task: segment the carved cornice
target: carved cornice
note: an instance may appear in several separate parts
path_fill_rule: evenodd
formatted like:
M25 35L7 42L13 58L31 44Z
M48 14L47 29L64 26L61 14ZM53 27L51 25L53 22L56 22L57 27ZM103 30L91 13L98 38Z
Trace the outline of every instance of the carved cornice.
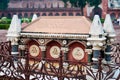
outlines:
M56 34L42 33L25 33L23 32L19 35L21 35L21 37L34 38L52 38L53 40L53 38L57 39L55 38L60 39L73 39L86 40L87 37L88 39L89 35L87 34Z

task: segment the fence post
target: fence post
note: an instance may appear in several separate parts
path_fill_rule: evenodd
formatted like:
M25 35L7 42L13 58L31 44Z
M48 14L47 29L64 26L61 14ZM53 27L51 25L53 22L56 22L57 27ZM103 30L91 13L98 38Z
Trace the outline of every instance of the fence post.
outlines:
M26 49L26 56L25 54L26 58L25 71L25 80L29 80L30 75L29 70L29 58L28 53L28 49Z
M9 45L9 54L11 55L12 50L11 41L8 41Z
M59 75L58 73L59 77L58 75L58 80L63 80L63 75L62 74L63 70L62 72L63 68L63 55L61 50L60 54L60 58L59 65L60 65L59 70Z
M99 79L100 80L102 80L101 76L102 76L101 72L102 74L102 65L101 67L102 63L102 60L101 51L98 59L98 71L99 77L98 75Z

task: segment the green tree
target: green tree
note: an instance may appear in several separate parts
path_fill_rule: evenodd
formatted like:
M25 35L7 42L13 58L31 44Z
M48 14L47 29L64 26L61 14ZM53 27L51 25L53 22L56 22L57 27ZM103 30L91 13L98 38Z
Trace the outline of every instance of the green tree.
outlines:
M8 6L9 0L0 0L0 10L5 10Z
M76 7L81 9L81 12L83 16L84 14L83 10L86 4L87 0L68 0L70 3L72 7ZM66 0L63 0L64 4Z
M97 14L101 17L101 14L102 10L99 6L102 2L102 0L87 0L87 1L90 6L94 6L93 13L94 11L94 15Z
M78 0L69 0L69 2L70 2L72 7L78 7L77 4Z
M83 10L86 5L86 0L78 0L78 7L80 7L82 12L82 15L84 15L84 11Z
M67 2L70 0L61 0L64 2L64 6L67 7Z
M87 0L87 1L90 5L91 6L95 6L96 9L99 5L100 3L101 5L102 0Z

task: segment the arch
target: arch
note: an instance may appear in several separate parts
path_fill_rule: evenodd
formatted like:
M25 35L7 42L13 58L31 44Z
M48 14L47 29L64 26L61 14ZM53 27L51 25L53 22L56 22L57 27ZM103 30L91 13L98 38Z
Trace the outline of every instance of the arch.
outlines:
M53 16L53 13L49 13L48 16Z
M40 15L40 13L37 13L38 18Z
M29 53L28 55L31 59L31 57L34 58L39 58L37 59L41 60L42 54L41 49L39 47L39 43L35 40L30 40L27 42L27 46ZM32 54L32 51L34 50L30 50L32 49L37 50L37 55L35 54ZM36 53L36 51L34 52ZM38 50L39 50L39 51L38 52Z
M43 13L42 16L46 16L46 13Z
M80 13L76 13L76 16L81 16L81 14Z
M33 16L33 13L30 13L30 18L34 17Z
M14 12L13 15L16 15L16 12Z
M2 12L1 17L4 17L6 15L3 13Z
M12 18L12 16L9 12L7 15L7 18Z
M69 13L69 16L73 16L73 13Z
M59 16L61 14L57 13L56 12L55 16Z
M52 45L50 46L57 45L60 47L62 45L57 41L53 40L49 42L45 45L49 46Z
M67 55L68 56L68 60L75 61L82 61L80 62L84 61L83 62L86 61L87 61L87 53L85 51L85 46L79 42L73 42L73 43L69 45L69 51ZM83 57L79 60L75 60L77 59L72 55L74 55L73 51L74 52L77 47L77 51L79 51L79 49L81 49L83 53L82 52Z
M53 5L55 4L51 3L51 7L49 8L54 8Z
M28 18L28 13L24 13L24 17L27 18Z
M66 13L62 13L62 16L66 16Z
M45 45L47 45L52 42L56 42L62 46L62 43L58 40L48 40Z
M31 41L34 41L40 45L39 41L35 39L28 39L30 40L25 40L24 43L28 45Z
M79 41L72 41L66 46L69 46L75 43L81 44L83 48L87 47L83 42Z
M73 41L69 42L70 43L66 46L69 46L75 43L77 43L83 45L84 48L87 47L83 42L79 41L75 41L77 40Z
M19 13L18 16L20 18L22 18L22 13Z
M52 47L57 46L60 50L61 46L57 41L51 41L45 46L47 46L46 51L46 55L45 53L47 59L48 58L53 59L53 57L51 56L50 51ZM54 58L54 59L58 59L59 58ZM60 54L60 53L59 52L59 54Z
M116 14L115 13L111 13L110 15L112 20L115 20L116 16Z

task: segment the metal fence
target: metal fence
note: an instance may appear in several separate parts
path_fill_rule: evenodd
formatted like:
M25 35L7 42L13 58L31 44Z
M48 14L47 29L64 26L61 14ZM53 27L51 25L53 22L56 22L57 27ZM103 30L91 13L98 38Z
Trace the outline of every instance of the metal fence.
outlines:
M0 44L0 80L112 80L120 80L120 56L117 55L120 55L120 44L114 44L112 49L113 53L112 54L112 58L113 62L111 64L107 64L102 62L103 60L100 55L98 62L89 62L91 63L85 62L78 62L68 61L64 61L63 58L62 51L58 60L53 60L46 58L43 59L31 58L27 55L28 53L27 49L26 51L26 55L24 56L16 56L17 60L14 60L15 56L12 56L11 53L11 47L10 42L3 42L1 43ZM93 68L96 64L98 67L98 69Z

